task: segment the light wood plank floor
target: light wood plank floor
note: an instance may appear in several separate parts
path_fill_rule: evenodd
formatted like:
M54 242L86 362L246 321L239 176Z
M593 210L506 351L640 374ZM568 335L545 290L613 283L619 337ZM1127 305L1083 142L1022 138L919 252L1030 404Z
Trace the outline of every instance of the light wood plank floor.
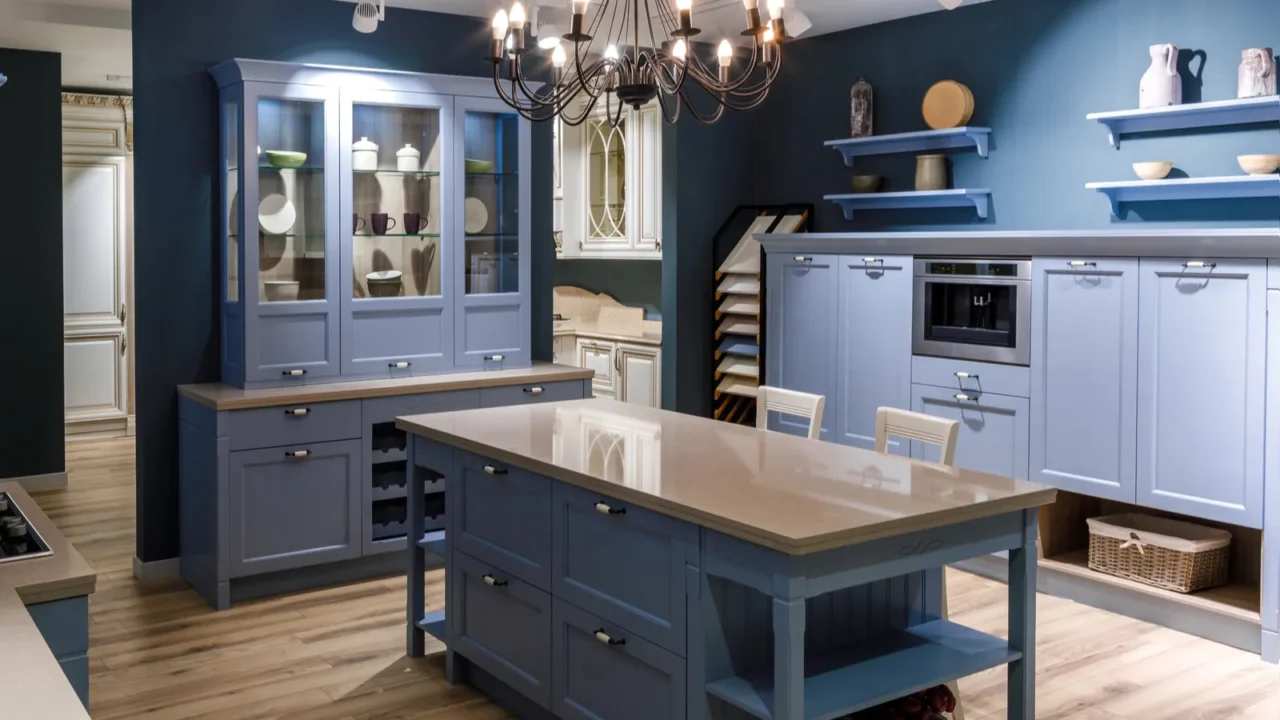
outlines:
M216 614L179 582L140 583L131 576L134 549L134 442L129 439L75 442L67 447L70 489L39 494L39 503L100 573L99 588L91 603L91 709L93 718L209 719L288 718L300 720L493 719L509 717L471 690L445 684L441 655L413 661L404 657L404 580L397 577L240 605ZM1242 651L1056 598L1039 597L1038 716L1041 720L1275 720L1280 717L1280 670ZM953 571L949 579L952 619L994 634L1004 635L1006 607L1005 586ZM1000 669L960 681L969 720L1005 718L1005 674ZM442 603L442 577L430 574L429 602Z

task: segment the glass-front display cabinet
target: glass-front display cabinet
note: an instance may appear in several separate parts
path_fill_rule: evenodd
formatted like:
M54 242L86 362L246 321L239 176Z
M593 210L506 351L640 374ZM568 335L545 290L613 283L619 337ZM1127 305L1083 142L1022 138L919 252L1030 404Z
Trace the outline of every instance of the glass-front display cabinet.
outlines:
M490 80L233 59L210 70L220 88L222 135L222 381L243 387L269 387L356 379L389 378L463 370L512 368L530 364L529 267L530 125L495 97Z

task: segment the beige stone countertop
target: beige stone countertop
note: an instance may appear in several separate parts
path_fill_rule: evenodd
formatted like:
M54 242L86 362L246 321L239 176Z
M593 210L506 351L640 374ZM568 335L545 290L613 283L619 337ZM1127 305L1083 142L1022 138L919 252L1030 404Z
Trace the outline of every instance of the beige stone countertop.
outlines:
M403 430L789 554L806 554L1053 503L1055 489L1013 479L958 469L687 415L597 398L593 399L401 417L396 425ZM609 451L623 456L601 458L599 448L582 440L605 433L617 436Z
M536 361L528 368L445 374L407 378L355 381L342 381L285 388L270 388L247 390L220 383L182 385L177 388L180 395L218 411L270 407L306 401L315 402L368 398L514 385L526 382L549 382L591 379L593 370Z
M0 703L5 717L51 720L82 720L89 716L27 611L26 605L92 594L96 587L96 573L17 483L0 483L0 493L6 493L17 503L32 525L54 552L53 556L0 564L0 647L17 662L7 663L0 675Z
M607 326L592 322L576 323L572 321L557 323L553 331L553 336L558 337L569 335L611 341L660 346L662 341L661 324L653 321L644 321L645 328L639 332L630 332L622 328Z

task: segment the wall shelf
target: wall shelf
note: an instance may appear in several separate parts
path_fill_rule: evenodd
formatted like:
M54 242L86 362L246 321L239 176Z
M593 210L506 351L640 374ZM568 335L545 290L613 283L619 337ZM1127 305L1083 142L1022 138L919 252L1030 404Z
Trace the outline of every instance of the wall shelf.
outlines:
M843 155L846 166L853 167L853 157L930 150L976 147L978 155L985 158L988 154L991 129L983 127L962 127L950 129L924 131L825 141L825 146L833 148Z
M1249 175L1140 181L1102 182L1088 183L1085 188L1100 191L1110 199L1113 214L1118 216L1120 204L1126 202L1266 197L1280 197L1280 175Z
M1111 144L1118 149L1122 135L1139 133L1269 122L1280 122L1280 96L1264 97L1196 103L1155 108L1094 113L1087 115L1087 119L1097 121L1108 128Z
M846 220L852 220L855 210L914 209L949 207L974 207L979 218L984 219L988 217L991 192L989 189L952 189L948 190L828 195L824 198L841 206Z

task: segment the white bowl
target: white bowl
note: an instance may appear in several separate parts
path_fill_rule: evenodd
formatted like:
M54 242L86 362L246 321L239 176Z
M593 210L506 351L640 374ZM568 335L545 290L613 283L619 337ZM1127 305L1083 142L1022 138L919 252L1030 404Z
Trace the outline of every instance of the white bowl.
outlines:
M386 270L382 271L377 271L366 274L366 279L376 281L388 281L398 279L402 277L402 272L397 270Z
M295 301L299 299L299 281L264 281L265 293L267 300L271 302L290 301Z
M1237 158L1240 167L1247 173L1251 175L1266 175L1274 173L1280 165L1280 155L1268 154L1258 154L1256 155L1242 155Z
M1157 180L1165 178L1170 172L1173 166L1173 162L1160 161L1156 162L1141 162L1133 164L1133 170L1142 180Z

